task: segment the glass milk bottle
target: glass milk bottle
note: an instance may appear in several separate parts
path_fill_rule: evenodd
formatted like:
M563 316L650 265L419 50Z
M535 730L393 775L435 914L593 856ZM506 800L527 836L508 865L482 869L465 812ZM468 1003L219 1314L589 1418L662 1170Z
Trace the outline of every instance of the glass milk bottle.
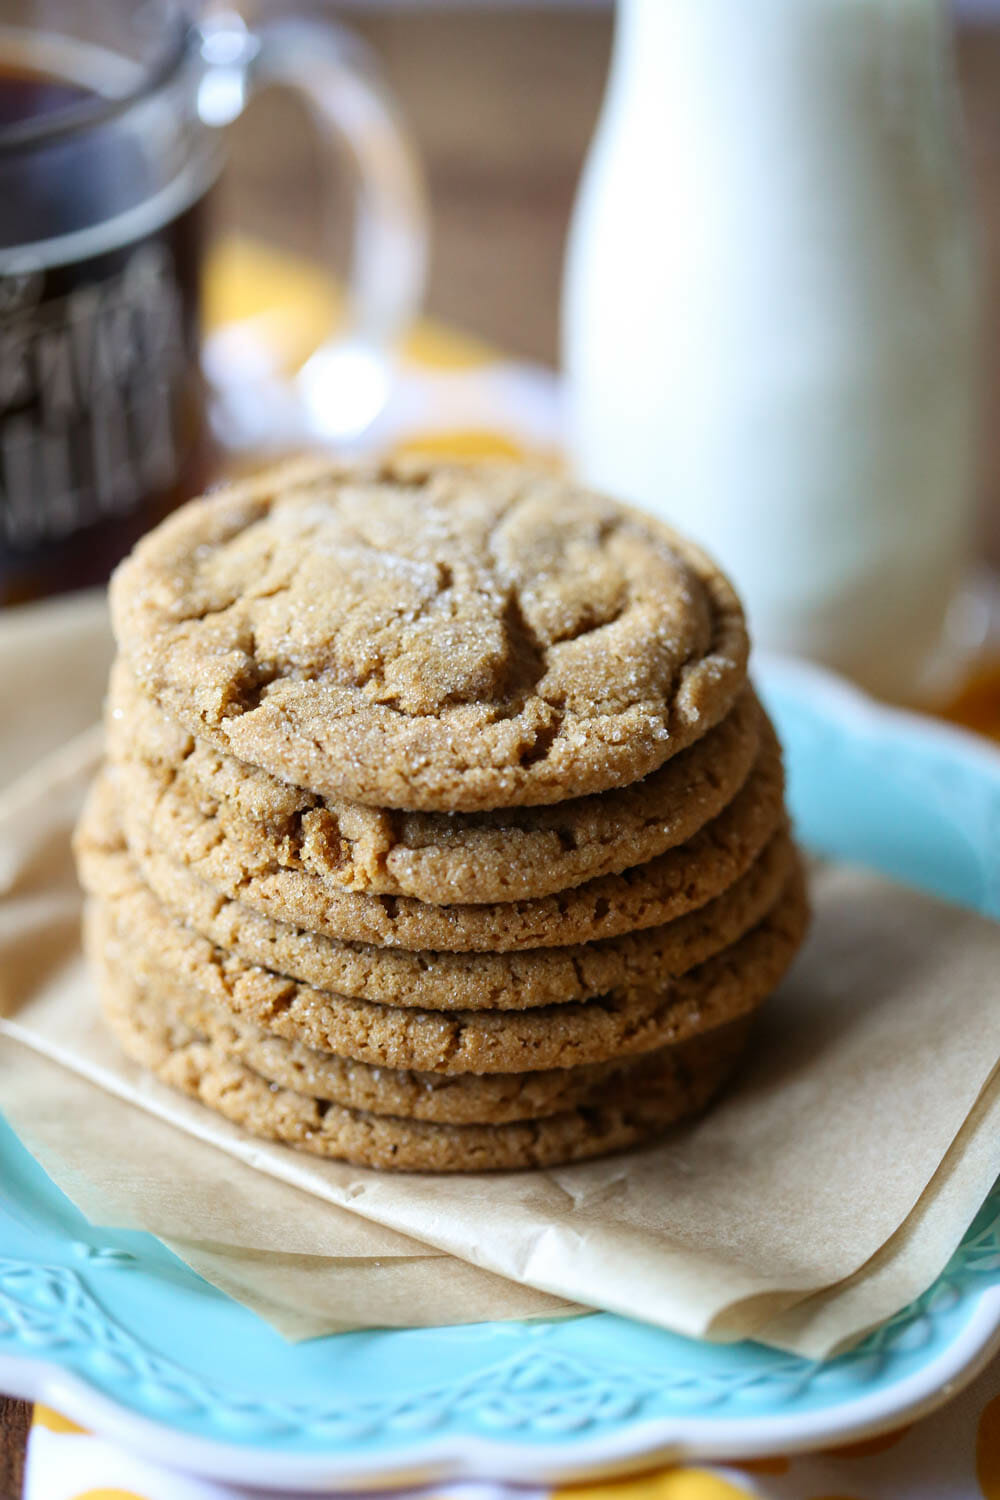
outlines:
M971 522L979 377L976 343L979 289L946 17L936 0L622 0L604 109L582 180L569 241L563 313L571 449L582 476L649 508L702 541L734 576L745 597L759 644L820 659L890 697L917 697L926 686L965 560Z

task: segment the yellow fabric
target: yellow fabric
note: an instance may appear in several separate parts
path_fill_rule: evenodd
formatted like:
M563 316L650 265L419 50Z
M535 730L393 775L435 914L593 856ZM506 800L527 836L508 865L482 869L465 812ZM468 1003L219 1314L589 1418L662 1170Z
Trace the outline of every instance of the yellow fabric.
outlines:
M42 1404L36 1404L33 1413L33 1424L44 1428L56 1433L83 1433L87 1430L82 1428L51 1408Z
M676 1468L634 1480L627 1480L592 1486L575 1486L557 1490L555 1494L568 1500L744 1500L754 1492L700 1468Z
M208 261L204 285L206 324L210 329L250 319L256 319L286 368L300 365L344 316L344 298L325 271L315 264L243 236L233 235L222 238ZM426 318L417 324L402 346L402 358L432 370L468 369L496 362L496 353L482 342Z
M525 448L507 435L487 429L472 428L468 429L447 430L437 433L408 439L404 445L407 452L417 454L468 459L490 458L523 459L526 455Z
M90 1489L75 1497L74 1500L144 1500L144 1497L138 1496L135 1491L127 1491L120 1489L113 1489L101 1488L99 1489Z

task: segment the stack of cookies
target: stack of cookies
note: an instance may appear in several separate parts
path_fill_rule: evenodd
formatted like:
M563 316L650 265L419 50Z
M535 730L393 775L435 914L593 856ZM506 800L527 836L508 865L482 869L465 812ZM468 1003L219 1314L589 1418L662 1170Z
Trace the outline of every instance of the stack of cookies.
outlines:
M439 1170L521 1168L579 1160L642 1142L707 1104L739 1061L754 1012L785 973L808 920L802 872L787 826L779 745L746 677L747 640L742 612L730 585L698 550L650 519L563 480L513 467L388 465L351 470L310 460L189 504L141 542L112 581L112 609L119 650L107 704L108 756L77 833L77 856L89 899L85 933L107 1020L128 1056L255 1134L365 1166Z

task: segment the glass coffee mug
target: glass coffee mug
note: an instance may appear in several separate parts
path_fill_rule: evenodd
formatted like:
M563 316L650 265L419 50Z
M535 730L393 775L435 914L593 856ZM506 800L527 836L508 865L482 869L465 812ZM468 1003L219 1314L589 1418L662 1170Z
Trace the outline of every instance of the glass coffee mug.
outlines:
M212 470L207 391L201 365L199 288L206 233L205 202L221 169L220 128L238 116L250 94L267 83L287 84L302 93L331 152L347 147L357 171L358 189L346 332L314 354L298 390L319 417L326 395L336 404L338 360L343 369L386 370L390 348L420 303L427 241L421 178L391 102L345 34L319 21L282 21L253 32L231 11L198 18L176 0L4 0L0 33L0 604L100 582L141 533L204 484ZM335 409L318 425L330 435L363 418L350 413L339 430Z

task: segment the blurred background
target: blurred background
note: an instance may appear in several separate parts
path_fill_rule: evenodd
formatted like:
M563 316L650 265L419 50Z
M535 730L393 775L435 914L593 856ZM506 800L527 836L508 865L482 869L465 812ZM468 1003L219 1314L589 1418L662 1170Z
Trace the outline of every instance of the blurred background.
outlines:
M61 122L1 121L0 370L8 388L0 432L1 603L98 584L146 527L215 477L318 442L345 454L415 447L437 454L503 454L569 465L585 480L655 512L708 547L741 589L758 645L822 662L883 697L940 709L970 680L983 701L982 728L1000 723L1000 0L619 0L579 0L2 0L10 107L64 111ZM423 301L424 225L430 228L429 274ZM198 338L203 279L208 343Z
M425 163L431 200L433 244L427 302L428 313L485 338L511 354L557 364L560 289L565 237L581 167L597 120L612 43L613 7L602 0L555 0L527 5L516 0L329 0L304 6L308 13L335 15L370 43L407 119ZM960 0L955 11L959 81L987 262L989 394L980 500L980 547L1000 566L1000 0ZM220 191L222 213L249 231L308 255L320 254L320 209L316 192L317 150L299 101L276 90L255 101L231 130L231 157ZM251 21L304 10L303 4L282 0L251 0L239 8Z

